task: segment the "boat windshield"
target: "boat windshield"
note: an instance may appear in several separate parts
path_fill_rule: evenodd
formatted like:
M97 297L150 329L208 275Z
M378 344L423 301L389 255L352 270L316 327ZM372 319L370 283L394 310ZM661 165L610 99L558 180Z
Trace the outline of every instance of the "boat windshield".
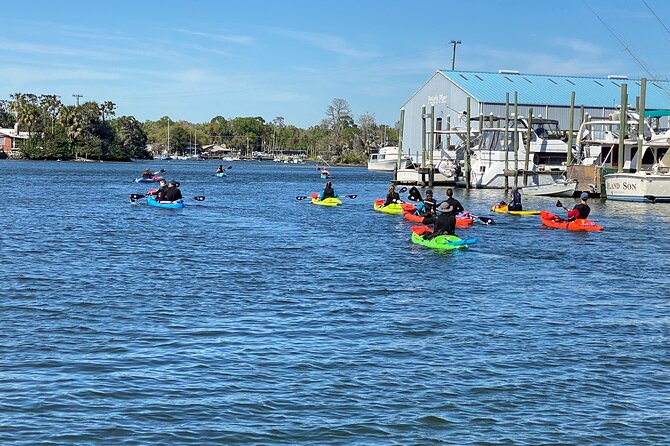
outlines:
M538 137L544 139L562 139L563 135L556 123L549 123L545 122L543 123L532 123L533 129Z

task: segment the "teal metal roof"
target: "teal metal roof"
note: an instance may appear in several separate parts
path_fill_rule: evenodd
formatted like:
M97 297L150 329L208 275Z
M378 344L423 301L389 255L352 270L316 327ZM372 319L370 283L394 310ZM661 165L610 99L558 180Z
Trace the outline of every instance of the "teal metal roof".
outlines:
M505 94L510 92L510 101L513 102L514 91L518 92L518 100L520 104L556 105L569 106L572 91L576 92L575 105L579 106L612 107L620 104L621 93L620 89L622 82L628 85L628 104L635 107L635 97L639 95L640 83L638 79L617 79L613 78L527 74L523 73L516 74L468 71L438 71L480 102L487 103L505 103ZM670 81L653 81L647 80L646 109L665 109L670 107Z

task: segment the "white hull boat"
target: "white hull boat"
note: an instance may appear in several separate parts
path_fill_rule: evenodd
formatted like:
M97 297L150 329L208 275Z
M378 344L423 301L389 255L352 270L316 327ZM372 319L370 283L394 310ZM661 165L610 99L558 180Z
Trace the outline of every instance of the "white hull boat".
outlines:
M371 154L367 166L368 170L377 171L388 171L393 172L398 162L398 147L388 146L390 147L383 147L377 152ZM402 160L408 160L410 156L402 155Z
M577 180L566 181L566 180L561 179L549 184L522 187L525 195L560 197L573 197L577 186Z
M614 173L605 176L607 199L611 200L643 202L670 202L670 174L646 172L637 172L635 173Z

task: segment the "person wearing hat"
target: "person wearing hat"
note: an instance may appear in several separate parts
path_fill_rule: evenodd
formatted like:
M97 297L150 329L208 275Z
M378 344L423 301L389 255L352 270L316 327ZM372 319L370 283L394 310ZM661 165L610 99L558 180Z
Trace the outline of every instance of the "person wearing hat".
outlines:
M394 203L402 203L402 200L400 200L400 196L396 191L395 193L395 189L394 185L390 185L386 199L385 204L384 202L383 206L387 206Z
M439 205L436 210L440 213L434 224L434 230L430 238L445 234L450 235L455 235L456 219L457 214L464 211L464 209L459 201L453 197L453 191L450 187L446 192L448 198Z
M152 179L154 175L154 173L146 167L142 173L142 179Z
M574 206L573 210L568 212L568 220L571 221L577 219L586 219L590 213L590 208L587 203L589 196L588 192L582 192L580 196L580 203Z
M508 211L521 211L523 210L521 200L521 195L518 189L518 187L514 186L512 188L512 200L509 204L508 207Z
M168 184L167 190L164 197L162 201L166 201L173 202L183 198L178 184L175 180L171 180Z
M319 201L323 200L327 198L337 198L338 196L336 192L333 188L332 185L332 181L331 183L330 181L326 183L324 188L321 192L319 196Z

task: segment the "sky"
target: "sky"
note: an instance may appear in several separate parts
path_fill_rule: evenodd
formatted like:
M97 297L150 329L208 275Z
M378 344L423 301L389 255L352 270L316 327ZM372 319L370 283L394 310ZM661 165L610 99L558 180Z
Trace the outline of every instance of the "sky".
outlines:
M175 121L208 122L215 117L262 116L267 122L282 116L286 124L306 128L320 123L334 98L347 100L356 119L363 114L374 115L378 124L394 125L399 119L399 108L439 69L451 69L452 40L461 40L456 51L456 70L496 71L500 69L518 70L524 73L604 76L611 74L664 79L670 77L670 3L666 0L605 0L517 1L499 2L479 0L430 2L343 0L335 2L303 1L185 1L119 0L103 2L75 1L26 1L3 6L0 33L0 99L9 99L13 93L57 94L65 104L75 104L74 94L82 95L81 101L111 101L117 104L117 116L132 115L142 121L168 116Z

